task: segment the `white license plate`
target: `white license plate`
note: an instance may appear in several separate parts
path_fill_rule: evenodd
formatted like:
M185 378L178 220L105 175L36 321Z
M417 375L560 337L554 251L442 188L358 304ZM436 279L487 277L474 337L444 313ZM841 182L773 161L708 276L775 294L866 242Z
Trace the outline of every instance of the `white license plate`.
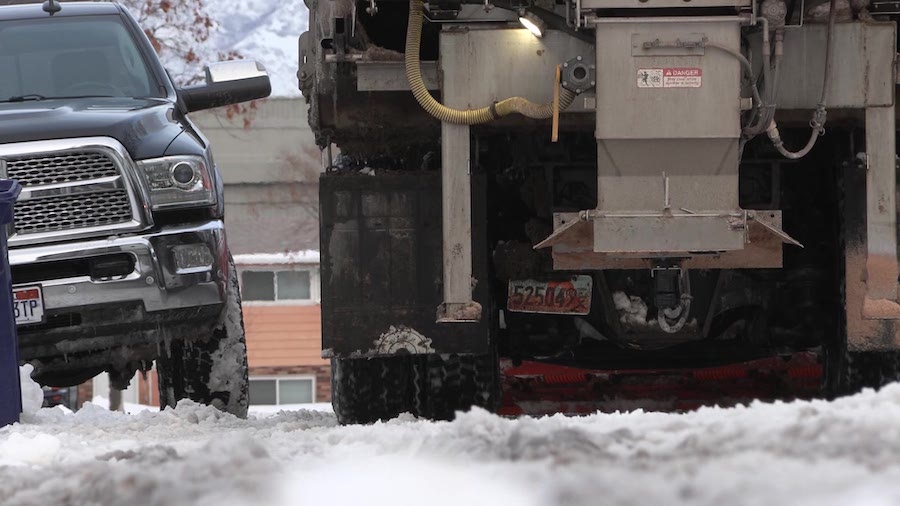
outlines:
M577 275L567 279L547 281L525 280L510 280L507 304L507 309L514 312L585 315L590 312L592 289L592 277L585 275Z
M44 305L41 286L30 286L28 287L18 287L13 289L13 309L16 325L25 325L41 323L44 321Z

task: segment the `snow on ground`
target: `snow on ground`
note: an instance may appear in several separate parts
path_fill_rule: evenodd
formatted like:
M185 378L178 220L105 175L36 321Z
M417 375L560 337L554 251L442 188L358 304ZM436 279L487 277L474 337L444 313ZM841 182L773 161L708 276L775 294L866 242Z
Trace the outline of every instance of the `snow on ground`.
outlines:
M42 406L44 399L44 395L43 391L39 385L30 378L34 368L31 364L27 364L19 368L19 375L21 391L22 407L22 412L30 414L37 412Z
M439 506L508 504L517 506L622 504L759 505L892 505L900 502L900 385L892 385L877 393L870 391L834 402L760 403L729 409L706 408L685 415L638 412L586 416L504 419L479 410L461 415L453 422L430 423L403 416L391 422L339 428L332 413L307 410L284 412L242 420L187 401L161 412L115 413L91 404L71 415L53 407L27 416L23 423L0 429L0 505L266 505Z
M304 410L321 412L326 413L333 413L333 409L331 403L311 403L307 404L293 404L269 406L265 405L261 406L252 404L249 408L250 416L265 417L277 415L283 412L291 412Z
M327 412L329 413L334 412L330 403L311 403L307 404L293 404L272 406L266 405L257 406L257 405L250 406L249 411L250 414L260 417L272 416L284 411L285 412L304 410ZM123 406L124 413L134 414L146 411L159 411L159 407L125 402ZM102 396L94 396L91 402L93 405L105 409L109 409L109 399ZM29 412L26 408L25 412Z
M159 411L158 406L151 406L134 403L123 402L123 409L125 413L134 414L144 411ZM99 396L94 396L91 402L93 405L104 409L109 409L110 402L107 397Z

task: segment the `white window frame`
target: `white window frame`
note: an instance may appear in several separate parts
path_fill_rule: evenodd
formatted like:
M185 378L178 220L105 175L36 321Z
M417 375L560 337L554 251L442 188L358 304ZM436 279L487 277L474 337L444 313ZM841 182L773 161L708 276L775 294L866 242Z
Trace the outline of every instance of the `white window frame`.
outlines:
M309 272L310 278L310 299L292 299L269 301L242 300L243 304L249 306L309 306L321 304L320 274L318 265L290 264L252 265L236 265L238 271L239 283L243 292L243 273L248 271L257 272L271 272L275 273L273 281L275 293L277 298L277 272L283 271L300 272Z
M282 380L310 380L312 384L312 398L311 403L317 403L316 388L316 376L312 375L283 375L279 376L269 375L265 376L250 376L249 379L250 382L258 380L263 381L269 381L274 380L276 383L275 388L276 386L276 403L274 406L280 406L280 393L279 382ZM252 399L250 399L251 406L273 406L268 404L253 404Z

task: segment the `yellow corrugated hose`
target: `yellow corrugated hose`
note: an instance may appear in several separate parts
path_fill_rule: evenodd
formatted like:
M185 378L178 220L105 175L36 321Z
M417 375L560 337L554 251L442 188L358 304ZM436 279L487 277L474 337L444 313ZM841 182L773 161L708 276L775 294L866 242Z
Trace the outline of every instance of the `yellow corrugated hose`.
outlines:
M455 124L470 125L483 124L511 114L516 113L535 119L547 119L553 117L553 103L537 104L521 97L511 97L489 106L478 109L460 110L447 107L437 101L428 91L422 79L420 64L420 49L423 18L423 0L410 0L409 21L406 42L405 67L408 83L415 97L422 107L431 115L443 122ZM559 109L564 110L571 105L576 95L573 91L562 88L559 97Z

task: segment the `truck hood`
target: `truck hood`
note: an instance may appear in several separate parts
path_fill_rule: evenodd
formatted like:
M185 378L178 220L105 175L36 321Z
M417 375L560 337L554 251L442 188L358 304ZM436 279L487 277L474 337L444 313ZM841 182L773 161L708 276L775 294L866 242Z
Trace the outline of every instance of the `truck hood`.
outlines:
M165 99L99 98L53 99L15 103L0 103L0 144L8 143L81 137L102 136L115 138L123 145L135 160L151 158L162 156L171 142L185 129L176 118L175 104Z

